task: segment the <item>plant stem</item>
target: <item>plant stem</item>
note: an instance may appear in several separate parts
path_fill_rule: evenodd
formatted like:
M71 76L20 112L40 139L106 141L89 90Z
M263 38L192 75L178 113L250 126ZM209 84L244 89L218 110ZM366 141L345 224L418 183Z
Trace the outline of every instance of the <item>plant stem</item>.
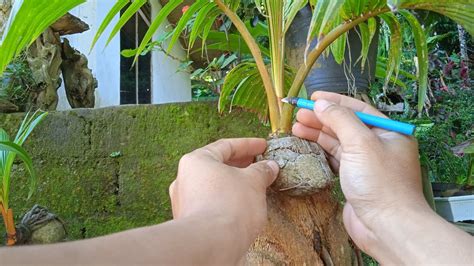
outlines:
M12 209L8 209L6 210L3 205L0 205L1 214L2 214L7 234L7 246L11 246L15 245L16 241L16 230L14 225L13 214Z
M268 12L268 17L270 33L271 62L272 74L272 78L274 82L274 86L279 106L280 114L282 111L283 104L281 100L284 96L284 58L285 40L283 30L284 27L283 22L283 1L279 0L266 0L266 8Z
M347 21L332 30L318 42L315 48L307 56L306 64L299 68L291 87L288 93L287 97L296 97L298 94L302 86L304 81L311 70L312 67L324 50L343 34L363 22L364 22L370 18L386 12L391 11L387 8L383 8L376 11L370 12L351 21ZM291 131L291 125L294 106L286 103L283 107L282 117L280 121L280 131L289 134Z
M269 110L270 121L272 130L272 132L277 132L279 128L278 126L280 123L281 114L279 110L279 105L278 100L276 96L275 91L272 80L264 62L262 55L257 43L250 33L241 19L220 0L213 0L217 5L232 22L237 29L248 46L255 61L261 77L263 81L264 87L266 93Z

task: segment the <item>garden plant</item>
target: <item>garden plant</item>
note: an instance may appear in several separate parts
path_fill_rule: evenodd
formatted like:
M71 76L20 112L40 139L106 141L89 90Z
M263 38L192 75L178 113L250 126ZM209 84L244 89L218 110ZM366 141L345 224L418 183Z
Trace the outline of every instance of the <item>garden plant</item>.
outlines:
M37 177L30 157L26 151L21 147L33 130L45 117L48 113L36 112L31 115L27 114L19 128L15 138L11 139L5 130L0 128L0 209L7 232L7 245L14 245L16 241L16 232L12 209L10 208L9 199L10 190L12 178L12 169L15 159L17 156L23 161L25 166L29 173L29 190L28 199L34 192L37 185Z

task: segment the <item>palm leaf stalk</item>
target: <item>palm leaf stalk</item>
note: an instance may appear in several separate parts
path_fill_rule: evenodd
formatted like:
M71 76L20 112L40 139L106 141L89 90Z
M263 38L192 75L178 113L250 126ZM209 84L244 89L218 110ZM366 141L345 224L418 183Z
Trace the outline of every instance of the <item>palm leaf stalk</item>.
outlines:
M6 131L0 128L0 211L2 215L7 233L7 245L11 246L16 243L16 233L12 210L9 204L9 199L12 169L14 161L17 156L22 160L29 174L29 191L28 198L30 198L36 189L37 183L37 178L36 173L33 167L32 160L26 151L21 147L36 126L46 117L47 113L43 113L38 111L31 115L27 114L20 126L16 136L12 141Z
M427 48L423 29L420 24L409 10L422 9L436 12L447 16L466 28L469 33L474 33L474 2L470 0L445 0L439 1L417 0L322 0L315 1L305 0L255 0L258 9L267 19L270 44L270 65L266 65L262 50L248 28L236 13L240 4L240 0L223 0L201 1L197 0L189 9L195 14L184 14L176 27L172 40L173 46L187 24L192 24L189 43L193 43L200 37L204 46L211 31L213 20L221 13L226 15L241 35L254 59L254 63L242 62L238 70L229 72L225 80L219 106L221 113L228 104L259 111L264 115L269 115L273 135L290 134L294 107L290 105L282 105L279 100L284 97L294 97L298 95L307 76L320 55L332 52L338 62L343 62L346 43L347 32L356 27L360 28L362 45L362 54L359 63L365 64L370 44L374 36L376 25L375 17L381 17L389 26L392 36L392 42L387 64L386 84L396 77L399 71L401 48L400 24L398 20L402 17L408 21L413 30L419 64L417 73L418 83L418 110L420 114L427 97ZM293 76L285 67L285 35L291 23L299 10L307 4L311 4L313 8L313 16L309 28L307 50L304 63ZM183 0L170 0L157 15L144 40L136 52L136 58L141 54L161 23L170 12L181 4ZM254 90L258 90L262 86L266 96L266 106L262 107L263 99L257 100L249 95L255 96ZM314 48L309 45L314 38L319 42ZM100 26L104 29L112 20L108 20ZM121 17L117 25L122 25L126 17ZM114 9L115 14L108 14L114 17L118 12ZM397 11L402 16L394 16ZM241 75L236 78L230 75Z

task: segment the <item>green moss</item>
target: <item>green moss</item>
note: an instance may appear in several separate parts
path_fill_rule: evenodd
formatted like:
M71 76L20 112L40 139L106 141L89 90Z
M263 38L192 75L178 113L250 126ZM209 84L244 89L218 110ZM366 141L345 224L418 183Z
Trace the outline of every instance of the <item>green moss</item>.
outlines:
M15 213L16 222L30 208L36 203L47 207L66 221L70 240L98 236L137 227L159 223L171 218L171 211L168 193L168 185L174 180L179 159L184 154L220 138L257 136L266 137L271 129L262 126L254 114L238 112L223 116L219 116L215 103L193 103L189 104L154 105L59 112L52 112L34 132L24 147L32 154L39 177L39 188L30 200L26 200L27 192L26 173L20 164L14 174L10 203ZM19 114L5 115L0 114L0 127L6 128L7 132L14 133L23 116ZM121 156L113 159L109 155L114 152L120 152Z

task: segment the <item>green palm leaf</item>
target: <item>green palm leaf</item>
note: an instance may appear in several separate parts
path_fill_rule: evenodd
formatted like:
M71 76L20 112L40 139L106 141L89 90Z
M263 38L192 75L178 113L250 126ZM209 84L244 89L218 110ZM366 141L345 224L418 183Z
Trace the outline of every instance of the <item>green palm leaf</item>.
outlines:
M345 52L347 39L347 33L344 33L330 45L330 49L334 57L335 61L339 64L343 62L345 56ZM342 17L339 16L334 19L335 24L338 24L342 22Z
M10 17L14 18L9 22L0 45L0 74L4 72L5 67L9 64L11 60L36 39L53 23L64 15L73 8L85 2L85 0L70 0L66 1L60 0L17 0L14 7L20 6L17 13L13 13Z
M190 35L189 48L189 49L193 48L195 42L203 30L203 24L208 20L209 16L208 16L211 12L214 13L218 9L216 4L213 2L208 2L203 8L196 13L196 17L193 24Z
M24 163L29 173L29 180L30 182L28 198L31 197L37 185L37 178L35 170L34 170L31 158L23 148L16 144L12 142L4 141L0 141L0 150L9 152L7 156L13 158L17 155ZM4 194L3 197L3 202L8 204L8 200L5 200L5 198L8 199L9 186L10 180L9 178L4 178L8 175L3 175L3 179L2 181L3 185L2 190ZM11 171L11 165L3 170Z
M405 9L421 9L433 11L439 13L452 19L462 26L472 35L474 35L474 1L470 0L442 0L438 1L416 0L388 0L387 3L391 6L392 10Z
M257 113L261 119L266 121L268 118L268 103L266 100L265 90L263 88L263 82L260 76L257 68L255 62L243 62L235 67L226 75L219 99L219 112L222 113L227 109L232 110L232 106L237 106L253 112ZM285 79L284 93L286 94L288 91L294 78L294 73L289 68L285 68Z
M309 29L308 39L308 43L316 37L320 38L323 36L325 28L327 28L328 24L334 17L338 15L338 11L340 7L344 1L342 0L320 0L316 2L315 10L314 10Z
M0 189L2 193L1 200L4 207L8 208L12 166L17 155L22 159L29 173L29 191L28 198L30 198L34 191L37 185L37 179L36 174L33 168L31 158L21 146L28 137L34 128L46 117L47 113L42 113L38 111L31 115L27 114L23 120L14 141L10 141L7 133L2 129L0 129L0 176L1 178Z
M168 47L168 52L171 52L170 51L175 44L192 17L198 10L200 10L208 4L208 0L198 0L193 4L189 7L189 8L183 15L180 19L174 30L172 37L172 38Z
M107 46L112 40L115 36L120 30L141 7L147 3L147 0L135 0L137 1L133 1L131 5L126 9L120 17L120 18L112 30L107 40L106 45ZM119 8L114 6L107 16L112 16L112 14Z
M90 50L92 50L98 40L105 30L109 25L115 16L120 13L121 10L129 3L130 3L130 0L118 0L112 8L108 13L99 27L94 37Z
M137 53L135 57L135 61L136 61L138 57L145 49L148 43L152 40L153 36L160 26L165 20L170 13L184 1L182 0L170 0L158 13L151 24L137 50Z
M387 69L387 76L384 87L385 91L390 81L390 77L394 72L397 77L402 54L402 43L403 45L401 31L400 27L401 27L400 23L394 14L391 13L381 14L380 16L385 22L389 26L390 32L390 46L388 58Z
M418 112L421 113L425 103L427 100L428 76L428 66L429 68L428 54L427 39L423 29L418 21L414 15L404 9L399 12L406 18L410 25L413 33L417 53L418 61L418 74L417 72L419 86L418 91Z
M283 32L286 33L291 25L292 22L300 9L301 9L306 5L308 1L306 0L286 0L288 1L284 1L284 28Z

